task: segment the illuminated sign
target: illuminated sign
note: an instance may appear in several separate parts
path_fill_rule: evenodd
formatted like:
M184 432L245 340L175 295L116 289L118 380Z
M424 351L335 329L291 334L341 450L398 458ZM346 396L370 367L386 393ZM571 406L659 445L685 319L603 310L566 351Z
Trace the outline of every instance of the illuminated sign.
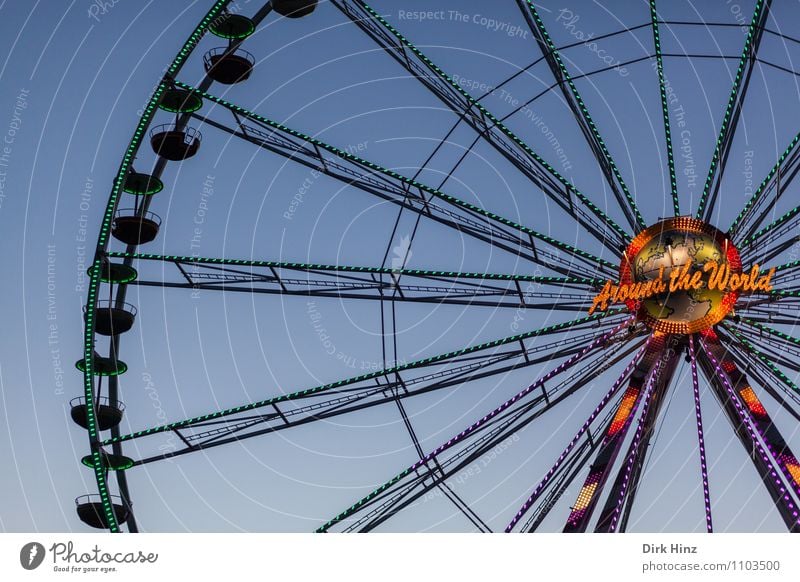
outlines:
M638 319L653 329L665 333L694 333L709 329L730 313L740 294L772 290L773 269L766 273L761 272L759 265L753 265L747 273L743 271L740 255L725 233L698 219L690 217L676 217L663 220L640 232L630 243L625 251L620 265L618 281L607 281L598 295L593 299L589 313L606 310L615 303L625 303Z
M639 301L668 293L706 289L722 292L748 292L761 291L768 292L772 290L771 280L776 268L771 268L767 274L761 276L759 264L754 265L749 273L734 273L725 263L719 264L715 261L710 261L704 264L701 270L693 269L693 261L687 261L682 267L672 269L669 276L665 276L665 267L661 266L657 277L646 281L619 283L615 284L611 281L607 281L602 290L593 300L589 313L592 314L596 309L606 310L610 304L632 300Z

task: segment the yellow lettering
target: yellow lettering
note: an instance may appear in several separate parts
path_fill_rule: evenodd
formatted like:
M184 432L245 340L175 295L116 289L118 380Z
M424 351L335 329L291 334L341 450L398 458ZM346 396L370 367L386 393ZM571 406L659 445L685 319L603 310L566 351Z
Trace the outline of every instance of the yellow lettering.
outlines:
M658 278L645 281L615 284L611 281L607 281L599 294L594 297L589 311L589 315L598 310L606 310L610 304L632 300L639 301L665 293L668 288L670 292L696 290L705 286L709 289L722 292L741 291L763 291L768 292L773 289L771 281L776 269L772 268L767 274L759 277L760 269L759 264L754 264L748 273L733 273L727 263L720 264L715 261L707 261L703 266L702 271L691 273L692 262L690 261L681 267L672 269L668 278L670 282L664 281L665 268L660 266ZM705 278L704 273L708 274Z

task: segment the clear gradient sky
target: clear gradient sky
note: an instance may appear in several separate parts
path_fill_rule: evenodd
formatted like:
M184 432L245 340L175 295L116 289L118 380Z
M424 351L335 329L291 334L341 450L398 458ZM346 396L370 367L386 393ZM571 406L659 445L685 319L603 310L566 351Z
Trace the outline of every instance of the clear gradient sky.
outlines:
M73 367L81 352L86 275L113 177L144 105L163 71L210 5L208 1L31 2L0 0L0 116L0 224L3 235L0 355L1 427L0 531L88 531L75 515L74 497L96 491L92 473L78 462L88 451L86 434L69 419L69 400L81 394L81 374ZM128 299L140 309L136 327L122 340L122 357L131 367L120 383L127 408L123 433L382 368L378 303L208 293L194 299L185 291L132 288ZM389 406L131 470L132 497L138 520L145 531L310 531L416 460L396 408ZM198 156L168 168L152 209L165 220L165 229L143 252L379 266L397 213L396 207L205 126ZM298 21L269 16L244 46L258 61L250 81L210 90L251 110L406 175L414 174L455 121L454 115L326 1L312 15ZM435 2L374 0L374 8L477 98L541 55L514 1L439 0ZM648 223L672 214L658 85L651 58L578 80L578 88ZM613 370L540 420L454 485L497 530L504 526L613 381ZM681 365L630 524L631 531L704 531L689 366ZM724 230L800 127L798 77L761 64L754 73L714 220ZM681 204L687 213L697 205L737 60L667 58ZM604 250L495 151L481 142L441 189L600 256ZM648 2L545 1L539 11L556 45L576 44L562 55L575 76L653 53L650 27L594 43L580 41L650 21ZM559 322L570 314L423 305L398 306L398 360L408 361ZM712 495L718 531L781 531L784 527L710 393L703 389ZM551 91L507 121L512 129L618 222L623 218L559 93ZM430 450L547 371L533 367L416 399L407 405L424 450ZM532 264L423 221L411 247L409 268L533 274ZM664 53L740 55L744 35L741 28L662 27ZM390 531L463 531L470 525L446 500L432 495L382 527ZM706 2L660 1L662 19L748 24L754 0ZM542 62L483 102L500 117L553 84L551 72ZM460 126L419 178L438 187L475 133ZM761 55L774 64L798 70L799 43L767 35ZM800 4L776 1L769 26L793 34L800 19ZM179 76L193 85L202 77L202 53L224 42L207 36ZM155 158L145 143L135 167L148 172ZM800 449L797 427L778 414L789 441ZM162 442L131 446L131 456L145 455ZM261 2L238 0L242 13L251 16ZM411 235L413 218L400 221L399 237ZM796 187L775 212L798 203ZM560 530L564 512L544 529ZM572 504L577 490L573 484L562 506Z

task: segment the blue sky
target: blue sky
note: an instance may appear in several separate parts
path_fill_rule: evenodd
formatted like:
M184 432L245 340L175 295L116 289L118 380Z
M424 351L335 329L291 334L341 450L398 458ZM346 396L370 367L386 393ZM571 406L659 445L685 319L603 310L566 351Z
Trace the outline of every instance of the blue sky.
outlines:
M73 366L80 354L88 266L113 177L142 110L163 71L207 9L207 2L96 3L80 0L62 4L1 2L0 129L6 148L0 164L0 221L4 235L0 390L4 414L0 460L7 469L0 484L0 528L4 531L87 531L74 512L73 498L94 491L93 475L78 462L87 451L86 435L69 420L69 401L81 392L81 375ZM383 368L378 303L209 293L195 299L183 291L133 287L127 297L140 310L135 329L122 340L122 357L131 367L120 383L127 408L124 433ZM396 409L385 407L131 470L133 503L142 528L149 531L309 531L413 462L416 456ZM204 138L198 157L166 168L165 189L152 204L166 226L145 252L378 266L388 243L391 257L403 250L388 240L398 210L384 202L207 127L200 127ZM269 17L243 46L257 58L252 79L210 91L273 120L402 173L412 176L455 122L454 115L327 2L301 21ZM514 2L454 1L396 3L376 0L373 6L474 96L479 96L541 56ZM575 81L648 224L672 213L657 79L650 59ZM445 180L453 164L475 137L471 129L460 126L418 179L442 190L608 259L604 250L487 144L479 142L465 162ZM656 442L631 526L634 531L699 531L704 529L690 378L683 364ZM506 523L615 378L613 371L531 427L457 486L499 527ZM762 64L755 71L714 219L724 230L800 127L797 77ZM668 58L666 62L681 204L687 214L698 202L737 60ZM649 27L591 44L583 39L650 22L647 2L542 3L540 12L556 45L577 44L562 55L575 75L651 54ZM568 313L526 312L515 322L513 310L402 305L398 307L398 360L408 361L515 333L566 320ZM710 393L704 390L712 495L721 531L781 531L782 525ZM508 125L615 220L624 220L558 91L550 91L508 120ZM430 450L547 371L533 367L443 393L423 396L407 404L424 449ZM411 248L409 268L532 274L532 264L423 220ZM744 35L741 28L663 27L664 52L740 55ZM460 531L470 525L444 500L432 497L396 518L386 529ZM748 23L754 2L698 3L661 2L662 19ZM551 72L541 63L483 102L500 117L552 84ZM799 45L768 34L761 49L773 64L791 68ZM194 85L202 76L202 53L224 43L204 37L179 78ZM777 30L798 18L799 7L779 4L768 22ZM148 172L156 158L145 143L135 168ZM398 230L399 241L413 231L414 218L403 215ZM164 443L155 442L127 448L135 458ZM799 443L795 426L776 413L792 443ZM241 13L251 15L259 2L240 0ZM775 212L797 204L792 191ZM559 518L544 525L560 530ZM208 103L202 111L222 115Z

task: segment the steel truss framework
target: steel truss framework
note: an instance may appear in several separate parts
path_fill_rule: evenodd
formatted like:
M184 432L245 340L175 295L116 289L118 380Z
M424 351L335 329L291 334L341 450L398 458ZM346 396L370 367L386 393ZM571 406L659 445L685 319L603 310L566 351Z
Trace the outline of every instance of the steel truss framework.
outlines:
M574 218L602 257L446 193L447 177L435 187L417 179L440 145L413 176L399 174L214 95L211 75L194 87L179 80L181 68L210 26L229 13L229 0L217 0L195 29L154 91L122 160L107 205L90 274L83 354L85 419L99 496L98 517L110 531L137 530L125 472L131 468L380 406L396 406L417 454L412 464L319 527L317 531L371 531L431 492L440 491L477 531L491 531L491 522L460 496L451 479L501 443L595 381L614 375L597 405L544 476L520 494L521 507L509 517L504 531L537 531L578 478L584 481L565 521L564 531L625 532L681 357L690 363L698 442L698 467L703 494L706 531L713 532L713 478L706 455L700 381L705 380L788 530L800 532L800 464L766 408L770 402L800 422L800 389L785 371L800 372L800 340L774 326L796 325L800 286L800 260L776 265L775 291L742 297L727 320L696 335L668 335L649 330L624 308L582 317L606 279L614 279L626 246L647 224L575 81L607 70L572 72L561 55L579 42L557 48L532 1L516 0L541 56L497 86L504 86L542 62L553 82L503 118L493 115L483 103L488 93L477 97L470 94L363 0L331 0L331 4L457 117L443 143L462 124L476 135L451 174L478 143L488 144L531 182L534 191ZM380 302L384 355L397 349L394 331L395 305L400 302L571 312L567 321L315 387L280 392L264 399L123 435L117 424L104 435L98 420L104 377L109 406L118 406L121 333L111 336L103 362L115 364L114 374L99 368L97 326L103 312L97 298L108 293L115 309L124 310L127 290L133 286L204 292L231 292ZM193 120L394 205L399 213L381 266L333 265L282 262L270 256L260 260L146 254L130 243L123 252L109 250L112 225L144 136L165 96L178 89L213 106L210 113L186 109L175 114L178 132ZM679 57L737 59L738 65L695 216L711 220L752 75L757 64L799 74L758 57L766 34L800 42L769 28L770 0L756 0L740 55L671 54L661 51L661 28L740 25L660 20L656 0L649 0L649 21L595 38L604 39L650 27L653 52L622 64L653 60L661 102L671 200L675 216L681 215L667 97L666 60ZM558 90L606 181L626 225L620 225L508 127L506 120L544 95ZM403 212L420 221L431 221L537 267L536 275L456 272L413 269L385 265ZM799 166L798 132L726 231L747 263L772 264L797 243L800 206L775 219L775 207L790 188ZM551 369L435 449L423 450L403 402L436 391L469 391L473 382L546 363ZM145 446L164 433L178 436L179 449L142 455L123 468L109 466L109 453L124 459L123 443L135 440ZM106 273L110 264L139 269L139 275L116 281ZM146 217L153 196L135 197L135 216ZM267 1L250 18L255 28L274 11ZM125 520L110 493L109 473L115 474ZM160 179L169 161L159 156L150 175ZM247 36L231 38L225 54L234 55ZM757 390L770 398L767 405L757 396Z

